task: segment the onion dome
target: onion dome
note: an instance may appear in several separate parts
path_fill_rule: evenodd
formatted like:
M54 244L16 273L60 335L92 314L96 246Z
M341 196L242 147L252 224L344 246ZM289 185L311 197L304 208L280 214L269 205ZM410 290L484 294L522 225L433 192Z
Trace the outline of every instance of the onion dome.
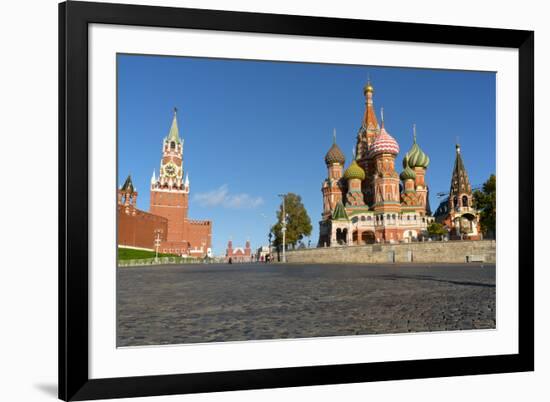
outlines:
M344 174L344 179L348 180L353 179L365 180L365 173L363 169L357 164L356 160L353 160L349 167L346 170Z
M329 165L336 163L343 165L344 165L345 161L345 157L339 146L336 143L336 134L334 129L333 139L333 143L331 147L325 156L325 162L328 166Z
M397 142L384 128L383 111L381 113L382 122L380 132L375 139L371 147L370 152L370 156L372 157L383 153L397 155L399 152L399 146Z
M407 154L408 158L408 164L410 168L420 167L426 169L428 166L430 161L429 157L425 154L419 146L416 141L416 128L417 127L413 126L413 131L414 141L413 145Z
M404 182L407 180L413 180L416 178L416 174L413 169L409 166L408 157L408 155L405 155L405 157L403 160L403 165L404 169L401 173L400 175L400 179Z
M370 82L370 79L367 84L364 88L364 94L366 95L368 93L373 93L374 91L374 89Z

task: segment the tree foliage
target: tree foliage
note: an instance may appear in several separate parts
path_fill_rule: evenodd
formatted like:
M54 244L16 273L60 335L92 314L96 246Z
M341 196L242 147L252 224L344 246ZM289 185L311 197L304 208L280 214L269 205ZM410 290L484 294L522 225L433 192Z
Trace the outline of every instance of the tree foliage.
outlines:
M286 223L286 244L292 245L293 247L306 236L310 236L312 229L311 221L299 195L293 193L289 193L284 196L285 201ZM282 231L283 205L282 202L276 213L277 223L272 226L271 230L274 235L274 245L277 246L282 245Z
M474 197L475 206L480 212L480 221L481 229L484 235L494 235L496 227L496 177L493 173L483 185L481 190L476 190L473 195Z
M432 222L428 227L427 229L429 234L434 236L437 235L445 235L447 234L447 230L443 224L436 222Z

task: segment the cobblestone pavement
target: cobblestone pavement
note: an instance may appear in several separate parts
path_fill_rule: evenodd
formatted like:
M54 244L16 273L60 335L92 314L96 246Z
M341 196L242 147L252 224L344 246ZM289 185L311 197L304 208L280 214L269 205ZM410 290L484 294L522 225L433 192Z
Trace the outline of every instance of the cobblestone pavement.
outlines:
M379 266L345 265L203 265L117 268L117 346L123 346L312 337L428 331L479 329L495 328L495 265L383 265Z

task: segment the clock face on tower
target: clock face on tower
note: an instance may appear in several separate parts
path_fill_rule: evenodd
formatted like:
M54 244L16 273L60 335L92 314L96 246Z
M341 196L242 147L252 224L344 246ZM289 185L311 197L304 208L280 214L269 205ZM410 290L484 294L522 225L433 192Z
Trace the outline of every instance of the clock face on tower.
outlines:
M167 176L170 177L175 177L176 175L176 166L172 163L170 163L166 165L165 169L164 169Z

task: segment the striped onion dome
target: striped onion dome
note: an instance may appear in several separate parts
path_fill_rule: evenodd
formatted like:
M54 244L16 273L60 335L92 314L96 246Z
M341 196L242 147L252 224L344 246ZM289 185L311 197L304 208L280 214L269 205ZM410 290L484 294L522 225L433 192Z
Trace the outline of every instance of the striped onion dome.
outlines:
M348 180L353 179L365 180L365 173L363 169L357 164L356 160L353 160L349 167L346 170L344 174L344 179Z
M429 157L424 153L417 143L416 138L416 124L413 127L413 145L407 153L406 157L408 157L408 164L410 168L420 167L425 169L429 166L430 161Z
M416 178L416 174L414 170L409 166L408 155L408 153L403 160L403 165L404 169L401 173L400 175L400 179L404 182L407 180L413 180Z
M399 146L397 142L385 129L383 123L380 129L380 132L374 141L371 147L370 152L370 156L373 157L382 153L397 155L399 152Z
M413 145L407 154L408 156L408 163L411 168L421 167L426 169L429 165L430 161L429 157L423 152L415 141Z

